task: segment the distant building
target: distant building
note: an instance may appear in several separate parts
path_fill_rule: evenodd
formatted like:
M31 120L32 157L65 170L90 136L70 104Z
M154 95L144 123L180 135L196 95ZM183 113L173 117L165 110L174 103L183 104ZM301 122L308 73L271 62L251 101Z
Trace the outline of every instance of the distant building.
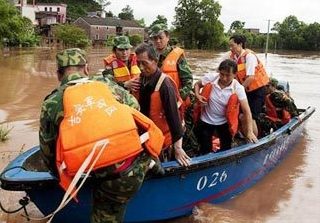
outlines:
M114 36L123 34L128 35L139 35L144 38L144 27L141 27L136 21L128 20L122 20L117 18L111 17L102 18L104 17L99 17L95 16L89 17L80 17L73 23L85 30L87 34L94 44L104 43L110 36Z
M40 11L36 12L36 18L38 21L40 26L41 25L48 25L62 23L66 23L67 6L66 4L56 3L39 3L36 5Z
M56 24L61 23L65 23L66 21L67 6L66 4L56 3L38 3L37 5L35 0L33 0L33 4L27 4L27 0L15 0L14 3L16 7L20 10L22 16L26 17L30 19L34 25L39 26Z
M251 33L258 34L260 33L259 29L257 28L246 28L245 30Z

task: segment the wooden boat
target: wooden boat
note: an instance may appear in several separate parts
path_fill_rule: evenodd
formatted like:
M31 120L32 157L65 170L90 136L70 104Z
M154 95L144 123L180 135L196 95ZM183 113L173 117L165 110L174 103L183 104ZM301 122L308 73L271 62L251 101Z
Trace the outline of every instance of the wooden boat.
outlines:
M180 166L174 161L162 163L166 173L162 176L150 176L145 182L140 190L130 202L126 212L125 222L152 222L191 214L193 207L202 202L219 203L231 199L252 186L261 179L286 157L289 152L294 148L301 135L307 119L315 112L315 108L310 107L301 111L299 116L292 119L289 123L265 137L260 139L256 144L249 143L223 152L209 154L192 158L192 163L190 167L186 168ZM44 215L50 214L59 204L63 196L63 192L58 185L57 179L41 165L39 154L39 147L35 147L19 156L8 165L1 175L1 187L6 190L25 191L30 198ZM76 223L89 223L91 196L90 182L87 182L78 195L78 203L72 201L54 217L53 222Z

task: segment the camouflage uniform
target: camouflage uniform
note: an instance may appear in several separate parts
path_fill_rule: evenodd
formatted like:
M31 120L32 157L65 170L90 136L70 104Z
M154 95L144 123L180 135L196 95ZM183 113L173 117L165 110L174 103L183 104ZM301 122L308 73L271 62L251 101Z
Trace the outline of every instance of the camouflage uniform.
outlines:
M192 91L193 79L192 73L190 68L185 57L181 56L178 61L177 63L177 67L179 76L181 83L181 89L179 89L180 95L183 100L185 100L189 95ZM161 34L162 32L167 31L167 27L163 24L159 24L155 24L155 25L151 27L150 36L151 37L153 37ZM161 68L163 62L168 55L174 48L174 47L168 45L158 57L158 67Z
M129 168L114 176L116 165L109 166L101 169L93 174L96 182L93 187L93 209L91 219L91 223L114 222L122 222L126 205L128 201L137 191L141 186L151 159L146 153L141 153ZM56 172L55 161L55 157L56 143L58 135L59 125L63 118L63 92L66 87L68 82L79 79L85 76L76 72L63 78L59 87L46 97L42 105L41 111L39 136L40 144L40 148L43 156L50 169ZM104 78L101 74L90 79L104 82L113 93L117 100L130 106L138 109L139 106L135 98L114 82ZM77 66L87 64L84 55L79 49L68 49L57 55L58 67Z
M274 92L270 93L270 99L274 106L277 108L285 109L286 110L290 113L291 117L299 116L299 112L295 104L293 99L287 95L284 91L276 90ZM257 120L257 124L259 127L259 135L264 136L269 134L271 129L275 130L282 126L282 123L279 122L279 123L271 121L269 118L267 118L265 113L261 113L258 118Z

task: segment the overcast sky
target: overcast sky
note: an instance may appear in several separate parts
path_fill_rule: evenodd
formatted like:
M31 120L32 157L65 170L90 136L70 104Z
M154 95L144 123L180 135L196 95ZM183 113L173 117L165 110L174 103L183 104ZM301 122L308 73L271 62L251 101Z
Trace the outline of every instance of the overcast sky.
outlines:
M320 23L320 0L268 0L264 1L260 0L243 0L239 1L233 0L217 0L222 7L219 19L225 26L225 30L229 29L230 25L233 21L238 20L245 22L245 28L259 28L261 33L267 31L268 18L271 21L270 29L276 21L281 22L289 15L295 15L299 21L302 21L308 24L315 22ZM175 10L178 0L110 0L111 5L107 7L107 11L111 10L116 17L127 4L133 9L134 18L139 19L144 18L146 25L149 25L156 19L157 15L164 15L168 20L169 28L174 20Z

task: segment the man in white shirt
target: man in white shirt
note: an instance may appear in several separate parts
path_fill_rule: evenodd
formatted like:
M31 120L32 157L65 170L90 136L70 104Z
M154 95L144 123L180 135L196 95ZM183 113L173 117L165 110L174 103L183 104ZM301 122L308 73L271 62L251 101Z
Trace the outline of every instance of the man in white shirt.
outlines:
M219 66L219 75L207 74L195 83L195 93L196 97L204 106L201 113L200 119L197 125L197 133L200 146L200 153L205 154L212 151L212 137L215 133L220 140L220 151L222 151L231 148L232 136L229 130L229 123L227 122L226 111L228 102L231 95L235 93L238 97L245 124L244 128L246 131L244 134L249 142L256 142L257 139L252 129L252 117L245 91L244 87L236 80L234 79L237 69L237 65L234 61L227 59L222 62ZM209 83L213 86L207 101L200 93L200 89Z

